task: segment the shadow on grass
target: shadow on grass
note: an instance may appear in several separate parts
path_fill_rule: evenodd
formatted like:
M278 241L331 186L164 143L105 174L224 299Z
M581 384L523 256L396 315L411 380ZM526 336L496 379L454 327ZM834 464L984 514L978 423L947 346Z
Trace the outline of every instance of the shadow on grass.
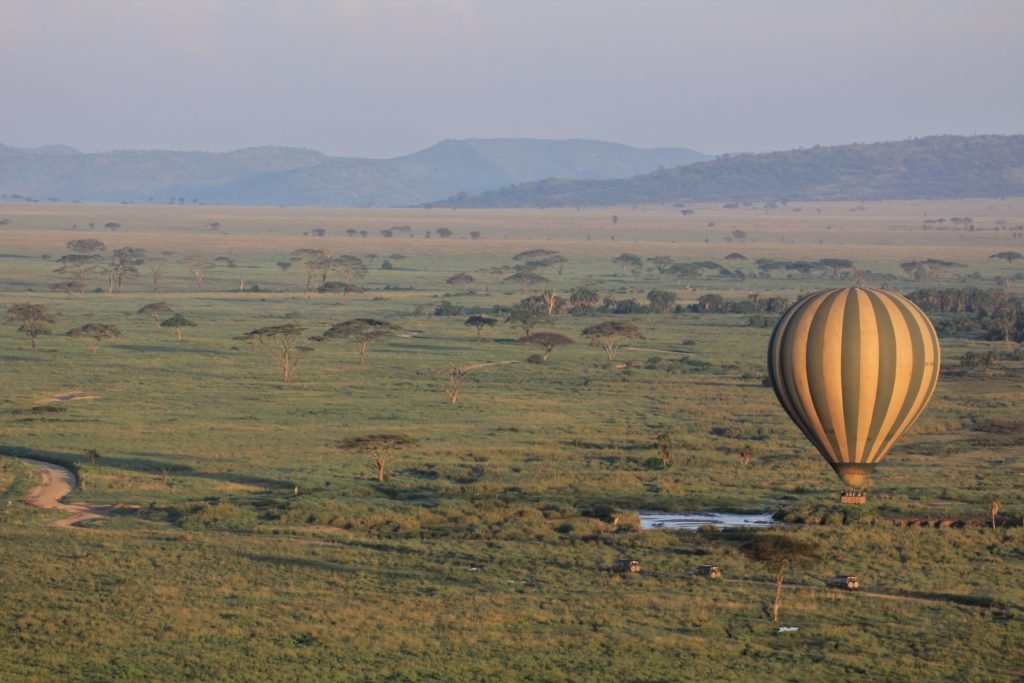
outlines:
M110 344L110 348L115 348L119 350L149 353L184 353L214 356L224 356L230 353L223 351L209 348L208 346L198 346L190 345L187 335L183 341L172 341L166 344L148 344L114 343Z
M135 458L126 458L101 455L97 462L97 466L160 476L166 471L172 477L194 477L245 485L260 486L266 488L291 488L295 486L295 481L275 479L234 472L206 472L175 461L176 456L169 454L151 454L147 453ZM29 448L13 446L0 446L0 455L40 460L67 467L76 471L87 457L83 455L43 451Z

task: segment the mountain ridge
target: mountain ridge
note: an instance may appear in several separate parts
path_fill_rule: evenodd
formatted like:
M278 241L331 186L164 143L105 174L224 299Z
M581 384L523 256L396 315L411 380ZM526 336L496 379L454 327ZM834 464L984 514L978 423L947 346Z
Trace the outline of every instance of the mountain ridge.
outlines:
M686 148L659 148L648 150L596 140L473 139L444 141L407 155L386 159L329 156L314 150L273 146L252 147L222 153L131 150L85 153L63 146L48 146L46 153L0 145L0 194L88 201L138 202L183 197L206 203L324 206L409 206L437 200L459 192L477 192L531 180L559 176L588 179L621 177L710 158Z
M617 180L579 180L551 179L524 183L476 194L460 194L428 205L440 207L508 208L546 206L580 206L698 201L829 200L858 200L1024 196L1024 135L993 135L963 136L943 135L888 142L832 146L763 153L732 155Z

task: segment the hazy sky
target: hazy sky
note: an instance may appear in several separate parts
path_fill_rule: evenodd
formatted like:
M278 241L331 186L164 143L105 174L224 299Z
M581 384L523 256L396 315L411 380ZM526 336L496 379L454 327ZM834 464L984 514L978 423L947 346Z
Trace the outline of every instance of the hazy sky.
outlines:
M19 147L63 142L87 151L118 149L228 150L269 144L309 147L334 155L384 157L410 153L446 138L487 137L592 138L645 146L686 146L710 153L777 150L803 146L898 139L940 133L1024 133L1024 0L0 0L0 142Z

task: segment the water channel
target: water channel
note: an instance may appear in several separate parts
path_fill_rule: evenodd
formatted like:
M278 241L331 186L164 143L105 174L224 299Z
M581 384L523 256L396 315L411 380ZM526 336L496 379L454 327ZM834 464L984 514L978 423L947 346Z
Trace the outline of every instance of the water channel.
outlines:
M713 526L721 528L730 527L767 527L779 523L772 518L772 513L743 513L709 512L673 513L668 512L644 510L639 512L641 529L686 529L695 531L703 526Z

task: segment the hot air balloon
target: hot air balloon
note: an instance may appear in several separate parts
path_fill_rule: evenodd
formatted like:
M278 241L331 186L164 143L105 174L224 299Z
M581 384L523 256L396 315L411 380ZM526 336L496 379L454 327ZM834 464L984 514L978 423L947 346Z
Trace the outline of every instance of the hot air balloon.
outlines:
M936 387L940 364L940 350L936 332L925 314L906 298L889 291L857 287L821 291L798 301L784 314L771 335L768 357L769 376L777 397L785 411L836 472L846 486L841 502L862 503L871 472L922 412Z

